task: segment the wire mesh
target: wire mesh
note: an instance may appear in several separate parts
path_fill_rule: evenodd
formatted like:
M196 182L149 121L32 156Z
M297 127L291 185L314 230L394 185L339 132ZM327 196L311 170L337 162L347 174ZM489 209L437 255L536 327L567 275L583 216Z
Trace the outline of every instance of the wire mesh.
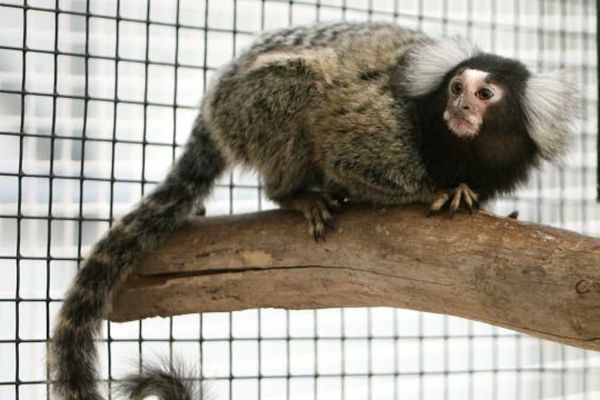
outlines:
M255 32L295 24L329 20L388 20L436 35L457 33L472 38L484 49L519 58L535 70L567 68L582 89L582 116L573 150L562 168L546 166L518 194L498 200L493 209L504 214L518 208L522 219L546 223L596 235L600 234L600 208L595 204L597 125L596 3L591 1L403 0L302 0L167 0L0 0L0 273L0 399L40 399L48 397L45 343L62 298L81 258L101 234L162 178L186 139L202 93L212 73L253 39ZM597 354L542 341L484 324L452 317L383 308L288 311L263 310L195 315L106 325L100 342L101 372L106 387L143 362L165 354L179 357L193 365L202 365L190 379L210 378L212 397L223 399L600 399L600 358ZM219 183L207 204L208 214L237 213L274 207L262 194L259 177L236 169Z

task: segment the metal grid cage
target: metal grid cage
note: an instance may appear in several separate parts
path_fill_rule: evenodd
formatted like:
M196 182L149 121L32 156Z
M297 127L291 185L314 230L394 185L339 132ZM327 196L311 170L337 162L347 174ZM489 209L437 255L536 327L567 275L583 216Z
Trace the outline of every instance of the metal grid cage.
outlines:
M458 34L473 38L483 49L518 58L536 70L566 68L582 89L582 116L573 149L563 168L544 166L517 195L499 200L493 207L503 214L518 208L523 219L557 225L590 234L600 234L600 209L595 203L597 120L596 3L586 0L481 1L469 0L300 0L0 0L0 399L40 399L48 397L45 344L61 300L81 258L102 233L161 179L187 137L199 98L213 70L231 58L261 30L322 20L388 20L433 34ZM106 324L100 343L101 370L106 386L145 360L168 354L200 367L189 379L209 378L214 399L600 399L600 355L523 336L510 331L452 317L401 310L376 308L293 311L267 310L191 315L121 324ZM259 177L237 170L220 182L207 204L208 214L237 213L274 207L262 194Z

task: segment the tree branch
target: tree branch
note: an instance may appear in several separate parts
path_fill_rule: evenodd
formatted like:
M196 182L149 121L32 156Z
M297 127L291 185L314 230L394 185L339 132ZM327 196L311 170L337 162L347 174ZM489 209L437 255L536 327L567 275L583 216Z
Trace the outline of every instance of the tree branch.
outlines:
M426 219L424 207L413 206L390 208L356 208L337 215L337 230L329 232L326 243L316 243L308 238L305 221L299 214L283 211L271 211L252 214L195 219L142 261L137 273L130 277L118 293L109 320L118 321L199 312L239 310L262 307L301 309L337 307L390 306L459 316L489 323L578 347L600 350L600 240L558 229L500 218L481 211L472 215L460 214L451 219L445 214Z

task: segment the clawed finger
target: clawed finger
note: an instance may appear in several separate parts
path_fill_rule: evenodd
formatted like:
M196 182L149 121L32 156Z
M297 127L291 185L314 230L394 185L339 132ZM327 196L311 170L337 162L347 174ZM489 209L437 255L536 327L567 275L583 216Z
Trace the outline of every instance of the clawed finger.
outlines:
M446 203L448 202L449 198L450 198L448 193L444 192L440 193L435 196L433 201L430 206L430 208L427 214L427 217L429 217L441 210Z
M325 209L323 210L321 210L321 216L323 221L328 228L335 229L335 225L334 220L329 211L330 210Z
M457 190L454 195L450 205L450 218L452 218L457 210L459 209L461 203L462 193L460 190Z
M339 203L331 196L323 194L322 196L317 198L316 195L311 195L310 197L302 199L297 199L292 203L290 203L294 209L302 211L308 226L308 234L317 243L325 240L326 229L334 229L334 220L331 214L330 209L337 205L339 208Z
M439 211L447 204L449 204L450 218L459 210L462 204L465 204L470 214L478 207L478 194L471 189L467 184L460 184L458 187L451 191L447 192L441 192L435 195L427 215L428 217Z
M318 242L325 239L325 225L321 213L321 205L318 201L311 210L312 214L312 219L314 226L314 238L316 242Z

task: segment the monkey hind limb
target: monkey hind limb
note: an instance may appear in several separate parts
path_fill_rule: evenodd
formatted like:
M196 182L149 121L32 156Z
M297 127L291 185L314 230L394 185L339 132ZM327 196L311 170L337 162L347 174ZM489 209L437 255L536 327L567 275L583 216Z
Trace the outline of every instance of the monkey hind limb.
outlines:
M199 115L185 150L174 165L164 181L132 211L126 215L97 243L84 261L67 294L58 316L49 350L49 361L53 383L53 390L59 399L72 400L98 400L102 398L97 386L98 376L96 365L97 355L94 342L100 330L103 317L109 311L115 291L138 263L143 255L156 247L177 228L181 227L199 200L207 196L216 180L226 167L226 160L211 137L203 121ZM150 369L136 382L141 385L147 377L162 378L158 382L165 391L167 386L174 394L187 387L174 378L166 379L169 371L159 374L157 369Z

